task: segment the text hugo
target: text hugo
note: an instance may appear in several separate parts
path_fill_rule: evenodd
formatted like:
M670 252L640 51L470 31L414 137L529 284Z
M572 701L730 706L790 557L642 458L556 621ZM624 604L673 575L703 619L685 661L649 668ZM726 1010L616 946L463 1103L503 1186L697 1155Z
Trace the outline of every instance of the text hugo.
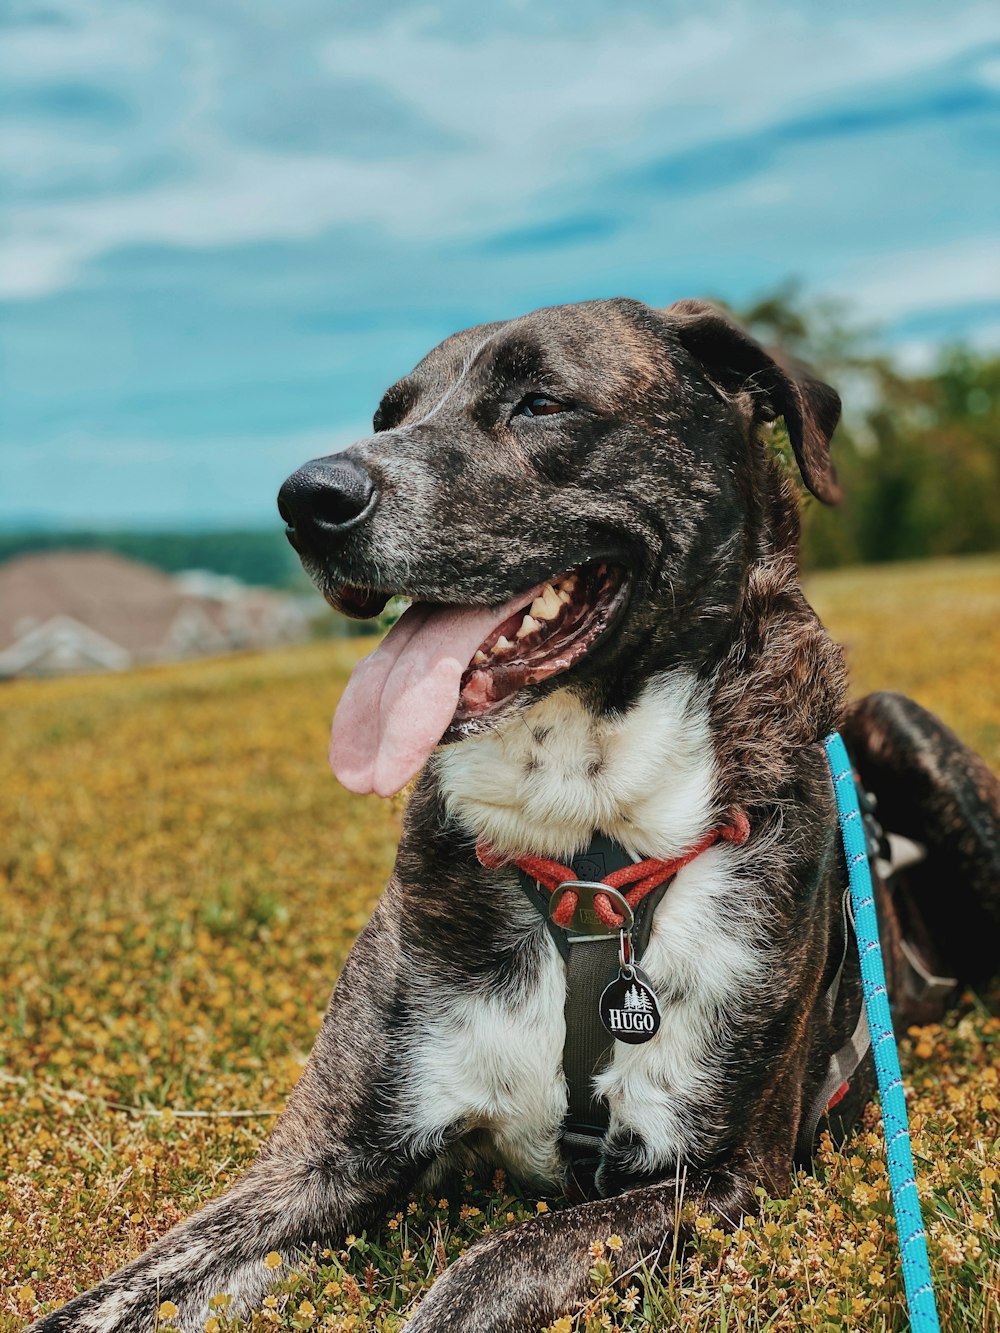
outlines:
M655 1025L655 1017L652 1013L610 1008L609 1013L609 1027L611 1031L644 1031L653 1032Z

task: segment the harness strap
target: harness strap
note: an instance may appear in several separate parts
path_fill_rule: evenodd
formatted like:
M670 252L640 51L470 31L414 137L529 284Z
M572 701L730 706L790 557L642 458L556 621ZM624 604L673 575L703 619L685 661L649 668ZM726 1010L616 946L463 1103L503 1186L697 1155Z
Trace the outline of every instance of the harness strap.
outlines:
M601 1138L608 1125L608 1108L595 1094L594 1078L606 1065L613 1040L600 1021L599 998L617 969L618 943L616 936L605 939L569 945L566 969L566 992L564 1009L566 1024L563 1058L563 1070L568 1089L568 1101L564 1131Z
M851 1081L871 1047L865 1006L862 1000L854 1030L839 1049L830 1057L826 1074L807 1111L803 1114L796 1149L797 1160L807 1164L812 1158L816 1130L823 1115L834 1107L849 1090ZM854 784L864 832L869 866L873 866L891 891L893 878L898 871L925 859L925 849L905 838L884 830L876 817L877 799L863 787L855 773ZM956 978L936 976L928 970L915 947L903 936L899 944L906 965L901 984L911 999L921 1002L949 998L959 984ZM842 903L843 947L839 966L825 996L827 1012L833 1015L849 950L851 935L855 933L850 886L845 889Z
M482 841L476 847L477 857L487 869L516 864L522 890L541 916L566 965L564 1072L568 1090L568 1105L561 1138L562 1151L569 1160L574 1184L581 1196L589 1196L609 1118L607 1105L595 1095L594 1078L607 1066L614 1040L600 1021L599 1003L602 993L617 973L619 961L619 931L625 922L606 894L594 893L591 925L579 928L578 893L568 889L551 911L550 895L567 882L602 883L620 892L632 909L631 945L635 962L641 961L649 940L655 909L678 872L720 839L740 844L749 836L749 823L744 813L736 811L729 824L712 830L684 854L670 860L634 859L620 845L600 834L595 835L586 851L572 858L571 865L532 855L505 859Z
M855 1028L842 1046L830 1057L825 1076L800 1124L796 1153L798 1162L808 1163L812 1157L816 1131L822 1116L839 1102L849 1089L850 1083L871 1047L865 1005L860 1003ZM826 1009L832 1016L839 993L853 928L853 920L850 907L850 891L848 887L843 896L842 912L844 935L843 953L835 976L825 996Z
M797 1160L806 1164L811 1160L816 1130L823 1115L840 1101L849 1089L849 1083L870 1048L870 1041L864 1003L859 1005L857 1022L853 1031L844 1043L829 1059L826 1074L800 1124L796 1152ZM849 887L844 890L842 905L843 948L838 968L824 998L828 1014L832 1017L839 993L853 929Z

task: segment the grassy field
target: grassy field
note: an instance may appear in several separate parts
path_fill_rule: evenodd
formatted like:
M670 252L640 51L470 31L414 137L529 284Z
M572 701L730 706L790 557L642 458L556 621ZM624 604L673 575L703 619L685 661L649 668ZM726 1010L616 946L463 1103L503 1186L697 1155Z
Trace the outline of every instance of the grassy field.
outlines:
M341 640L280 653L102 678L8 684L0 690L3 773L0 837L0 1331L13 1331L136 1254L246 1165L303 1063L333 981L391 866L399 806L350 796L331 777L324 762L329 718L360 644ZM616 1238L594 1236L591 1306L556 1327L689 1330L904 1329L900 1274L877 1117L871 1107L866 1126L844 1152L820 1151L815 1175L799 1177L789 1200L769 1201L731 1238L703 1217L698 1251L643 1288L614 1289ZM915 1031L903 1045L919 1172L945 1329L1000 1332L1000 1224L998 1220L1000 1011L995 994L966 998L943 1026ZM816 576L809 595L849 652L856 692L889 686L913 693L1000 768L1000 559L980 559ZM455 1179L441 1198L409 1198L370 1236L339 1238L282 1286L250 1323L233 1324L221 1303L206 1328L394 1330L435 1275L483 1231L562 1203L525 1196L499 1174L492 1180Z

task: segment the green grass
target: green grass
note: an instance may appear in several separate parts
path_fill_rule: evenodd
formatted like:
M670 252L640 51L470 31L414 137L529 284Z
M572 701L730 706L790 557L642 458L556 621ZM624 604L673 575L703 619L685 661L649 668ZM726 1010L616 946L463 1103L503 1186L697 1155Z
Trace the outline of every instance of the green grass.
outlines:
M4 956L0 983L0 1332L9 1333L132 1257L246 1166L304 1061L334 979L388 872L398 834L399 804L352 797L335 784L324 762L329 718L353 660L366 645L336 641L278 653L110 677L10 684L0 690L4 782L0 813L0 909ZM844 1152L822 1149L815 1175L799 1177L789 1200L767 1201L733 1238L702 1218L699 1247L649 1283L615 1287L615 1238L594 1236L591 1306L559 1327L678 1328L695 1330L904 1329L901 1282L877 1116L871 1107L866 1125ZM996 1213L1000 1031L996 997L967 997L944 1025L913 1033L902 1048L944 1328L1000 1333L1000 1230ZM848 650L858 689L900 687L936 710L995 765L1000 764L1000 704L995 683L1000 627L1000 560L978 559L819 575L809 584L810 597ZM490 1180L455 1179L440 1196L405 1199L373 1234L333 1244L275 1291L271 1306L235 1328L395 1329L439 1271L483 1232L564 1202L524 1196L500 1174ZM222 1308L213 1315L220 1329L232 1326Z

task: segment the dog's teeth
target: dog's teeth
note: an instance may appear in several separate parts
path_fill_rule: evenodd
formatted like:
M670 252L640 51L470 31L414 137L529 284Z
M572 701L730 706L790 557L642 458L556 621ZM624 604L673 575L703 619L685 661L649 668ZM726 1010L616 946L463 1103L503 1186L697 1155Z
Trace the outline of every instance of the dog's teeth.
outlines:
M563 604L569 604L572 600L572 595L563 588L558 593L559 600Z
M551 620L559 614L562 604L557 593L550 583L545 583L541 596L533 601L530 610L530 615L538 620Z
M542 628L541 623L530 615L526 614L523 618L521 625L518 630L516 635L517 639L522 639Z
M478 649L473 658L473 665L484 665L488 660L486 653Z
M558 615L561 610L561 604L558 594L555 589L551 584L547 584L543 590L543 595L542 599L550 610L550 619Z
M514 646L512 642L508 640L505 636L501 635L497 640L494 646L494 652L506 652L511 650Z

